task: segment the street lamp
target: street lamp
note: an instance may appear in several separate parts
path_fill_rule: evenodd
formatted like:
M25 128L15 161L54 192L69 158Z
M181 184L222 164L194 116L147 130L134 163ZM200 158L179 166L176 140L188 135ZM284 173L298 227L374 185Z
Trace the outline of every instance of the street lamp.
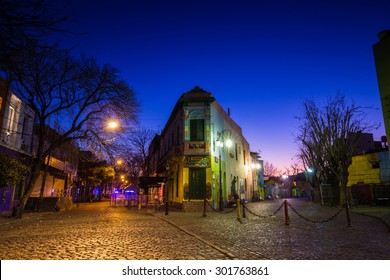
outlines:
M113 120L110 120L108 123L108 128L112 129L116 129L119 125L117 121Z
M308 189L309 193L308 196L309 194L309 199L312 200L311 189L310 178L310 174L313 173L313 169L311 168L309 168L305 170L306 179L308 184Z
M219 192L219 210L222 211L224 210L223 192L222 185L222 162L221 151L225 144L229 149L232 145L231 135L231 131L225 129L217 133L217 139L219 150L219 181L220 185Z

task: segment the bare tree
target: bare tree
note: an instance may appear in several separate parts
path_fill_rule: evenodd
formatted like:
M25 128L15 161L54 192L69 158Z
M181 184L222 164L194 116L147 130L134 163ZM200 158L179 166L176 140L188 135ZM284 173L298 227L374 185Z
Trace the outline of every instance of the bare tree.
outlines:
M345 96L341 94L337 94L336 96L328 98L327 103L322 107L317 104L313 99L306 100L303 104L303 115L299 118L300 122L299 131L296 139L298 143L303 163L306 168L314 168L317 177L319 181L326 181L330 183L338 182L340 193L340 204L344 204L349 198L347 193L348 173L348 168L352 162L352 156L359 136L362 131L370 131L376 126L365 122L366 114L363 107L357 106L353 101L349 104L345 101Z
M147 165L148 150L150 142L156 133L155 131L150 129L143 128L136 129L129 134L126 139L122 139L116 142L114 146L116 158L124 159L126 172L128 176L129 180L132 184L137 185L139 177L144 175L146 171Z
M267 176L274 177L278 176L279 171L278 170L277 168L273 166L273 164L266 161L265 162L263 168L264 175Z
M60 28L60 23L64 22L68 17L61 15L61 10L53 10L44 0L0 0L0 68L6 67L6 61L21 49L29 45L42 46L47 46L47 41L48 35L54 32L61 32L65 31Z
M299 173L303 171L302 163L297 161L295 161L290 164L290 168L287 169L288 174L294 176L295 176Z
M123 125L129 126L135 122L139 106L134 93L125 82L119 77L117 69L109 65L99 65L95 59L83 56L79 59L71 57L68 52L54 48L39 48L31 47L23 50L7 65L12 89L28 105L34 110L36 116L38 141L36 155L31 168L31 176L26 190L23 195L16 216L22 217L24 206L32 191L44 162L53 150L70 141L85 141L98 152L109 152L109 145L115 138L126 132L123 130L117 130L114 135L107 127L109 120L115 120ZM61 131L57 131L56 137L51 137L49 143L46 138L50 126L53 119L59 119L62 127Z
M142 158L139 154L135 154L133 153L131 154L130 154L126 162L127 162L128 169L127 173L130 183L134 185L138 185L139 177L143 175L144 160Z
M142 164L141 167L142 173L145 173L147 164L148 151L149 145L154 136L155 136L156 132L150 129L143 128L139 128L141 129L134 131L129 140L134 153L139 159L139 160Z

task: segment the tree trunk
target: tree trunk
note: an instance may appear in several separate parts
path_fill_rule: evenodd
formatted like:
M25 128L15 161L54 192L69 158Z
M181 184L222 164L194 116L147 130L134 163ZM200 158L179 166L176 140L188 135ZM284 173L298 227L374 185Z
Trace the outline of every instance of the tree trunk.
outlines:
M340 185L340 200L339 205L342 206L344 205L347 200L346 186L341 184Z
M34 186L40 174L40 168L41 164L40 160L36 159L34 159L32 165L31 172L31 176L25 191L22 196L18 205L15 206L13 210L13 217L16 218L20 219L23 217L24 211L25 206L34 188Z
M350 197L347 189L349 188L347 187L348 181L348 177L343 177L340 181L340 201L339 205L343 207L346 202L351 203L351 199Z

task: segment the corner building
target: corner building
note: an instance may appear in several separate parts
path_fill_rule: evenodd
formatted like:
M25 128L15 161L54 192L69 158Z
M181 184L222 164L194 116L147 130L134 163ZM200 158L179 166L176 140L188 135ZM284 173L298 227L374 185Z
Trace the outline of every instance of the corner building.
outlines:
M249 144L244 137L241 128L218 103L212 94L197 87L181 95L174 108L161 134L155 137L149 148L148 177L165 177L165 182L159 192L168 200L169 204L176 206L184 210L190 211L202 209L203 202L205 198L217 209L222 197L222 203L225 207L237 195L243 199L249 199L252 179L252 173L250 167L252 162ZM230 145L222 144L229 141Z

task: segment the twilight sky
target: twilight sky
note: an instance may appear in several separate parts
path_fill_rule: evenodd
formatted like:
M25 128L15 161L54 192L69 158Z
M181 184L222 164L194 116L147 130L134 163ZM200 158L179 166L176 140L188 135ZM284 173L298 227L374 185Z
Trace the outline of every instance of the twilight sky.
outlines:
M294 135L298 123L294 117L300 115L304 98L312 97L321 102L338 92L342 92L349 98L353 98L358 105L381 108L372 49L372 45L378 41L377 34L384 29L390 29L390 0L323 1L303 0L277 0L267 1L257 0L112 0L108 1L78 0L53 1L66 7L64 12L72 17L67 25L73 31L87 33L80 36L66 36L66 44L75 45L78 52L94 56L102 63L108 63L120 69L122 76L134 90L143 106L140 118L142 127L162 130L174 106L181 94L190 90L196 85L212 93L225 110L230 109L232 118L240 125L253 151L261 150L262 158L283 170L289 167L292 159L297 153ZM382 110L368 110L370 120L383 123ZM384 134L383 124L377 131L373 131L376 141Z

